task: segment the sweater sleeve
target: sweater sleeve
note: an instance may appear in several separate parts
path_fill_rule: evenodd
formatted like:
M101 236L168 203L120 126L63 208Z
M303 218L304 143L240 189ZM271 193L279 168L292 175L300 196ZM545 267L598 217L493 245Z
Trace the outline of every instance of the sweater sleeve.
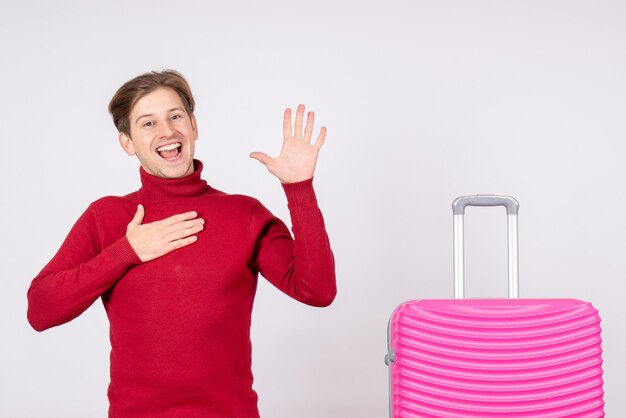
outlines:
M100 224L95 206L93 203L78 220L54 257L33 280L28 291L28 321L35 330L40 331L68 322L80 315L111 287L116 281L120 279L127 269L140 261L125 236L103 249L101 245L101 237Z
M321 211L318 206L311 179L300 183L283 184L292 223L293 239L284 223L274 216L259 203L256 207L252 216L250 230L255 243L255 259L253 265L265 278L280 290L297 300L309 305L322 307L330 305L336 296L336 284L334 258L330 245Z

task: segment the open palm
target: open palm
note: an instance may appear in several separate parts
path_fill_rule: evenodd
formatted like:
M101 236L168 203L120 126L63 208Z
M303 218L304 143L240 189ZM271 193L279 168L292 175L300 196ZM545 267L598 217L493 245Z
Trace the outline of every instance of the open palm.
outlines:
M292 183L307 180L313 177L319 152L324 142L326 134L326 128L322 127L316 141L311 144L315 116L313 112L308 112L306 124L303 132L303 126L305 106L301 104L297 108L295 122L292 130L291 109L287 108L284 113L283 130L283 144L280 154L277 158L273 158L262 152L254 152L249 155L264 164L269 171L284 183Z

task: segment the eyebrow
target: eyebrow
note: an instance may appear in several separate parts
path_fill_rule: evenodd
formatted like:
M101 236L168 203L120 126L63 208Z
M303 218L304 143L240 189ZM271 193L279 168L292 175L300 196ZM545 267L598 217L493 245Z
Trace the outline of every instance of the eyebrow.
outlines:
M151 117L155 115L153 114L145 114L143 115L139 115L141 116L137 117L135 123L139 122L139 120L146 117ZM166 113L170 113L176 111L183 111L183 109L176 107L174 108L172 108L166 111Z

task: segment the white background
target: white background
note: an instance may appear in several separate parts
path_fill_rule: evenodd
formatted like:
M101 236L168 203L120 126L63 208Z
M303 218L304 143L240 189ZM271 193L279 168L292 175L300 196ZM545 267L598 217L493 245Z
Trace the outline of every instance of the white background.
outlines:
M337 261L338 297L329 309L316 309L295 303L261 280L253 320L254 367L261 414L270 418L356 417L375 418L387 416L386 326L393 308L406 299L451 297L452 291L451 200L460 195L479 193L511 194L520 201L521 292L523 297L574 297L592 301L603 317L606 406L607 416L618 417L626 411L623 387L625 345L626 201L624 156L626 132L626 2L620 1L335 1L123 1L2 2L0 17L0 115L2 122L0 325L0 417L105 417L109 346L107 321L100 301L72 323L37 334L26 322L26 292L31 280L52 256L76 219L91 201L105 195L123 195L138 188L138 162L122 153L105 106L121 83L147 70L173 68L185 74L194 89L200 133L196 156L205 162L205 177L217 189L256 196L277 215L288 221L285 199L277 180L247 154L258 149L276 155L280 146L283 107L306 103L329 129L314 181ZM467 210L467 267L469 296L501 296L506 293L505 217L502 209Z

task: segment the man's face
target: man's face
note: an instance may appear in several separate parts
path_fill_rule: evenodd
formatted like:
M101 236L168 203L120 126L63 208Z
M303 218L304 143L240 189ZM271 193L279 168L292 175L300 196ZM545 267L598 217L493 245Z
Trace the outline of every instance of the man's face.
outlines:
M138 100L132 109L129 117L130 135L120 133L119 137L120 143L127 154L137 156L144 170L153 175L164 178L180 178L191 174L194 170L193 162L194 150L194 143L198 136L196 123L194 115L188 115L181 99L175 91L169 88L159 88Z

